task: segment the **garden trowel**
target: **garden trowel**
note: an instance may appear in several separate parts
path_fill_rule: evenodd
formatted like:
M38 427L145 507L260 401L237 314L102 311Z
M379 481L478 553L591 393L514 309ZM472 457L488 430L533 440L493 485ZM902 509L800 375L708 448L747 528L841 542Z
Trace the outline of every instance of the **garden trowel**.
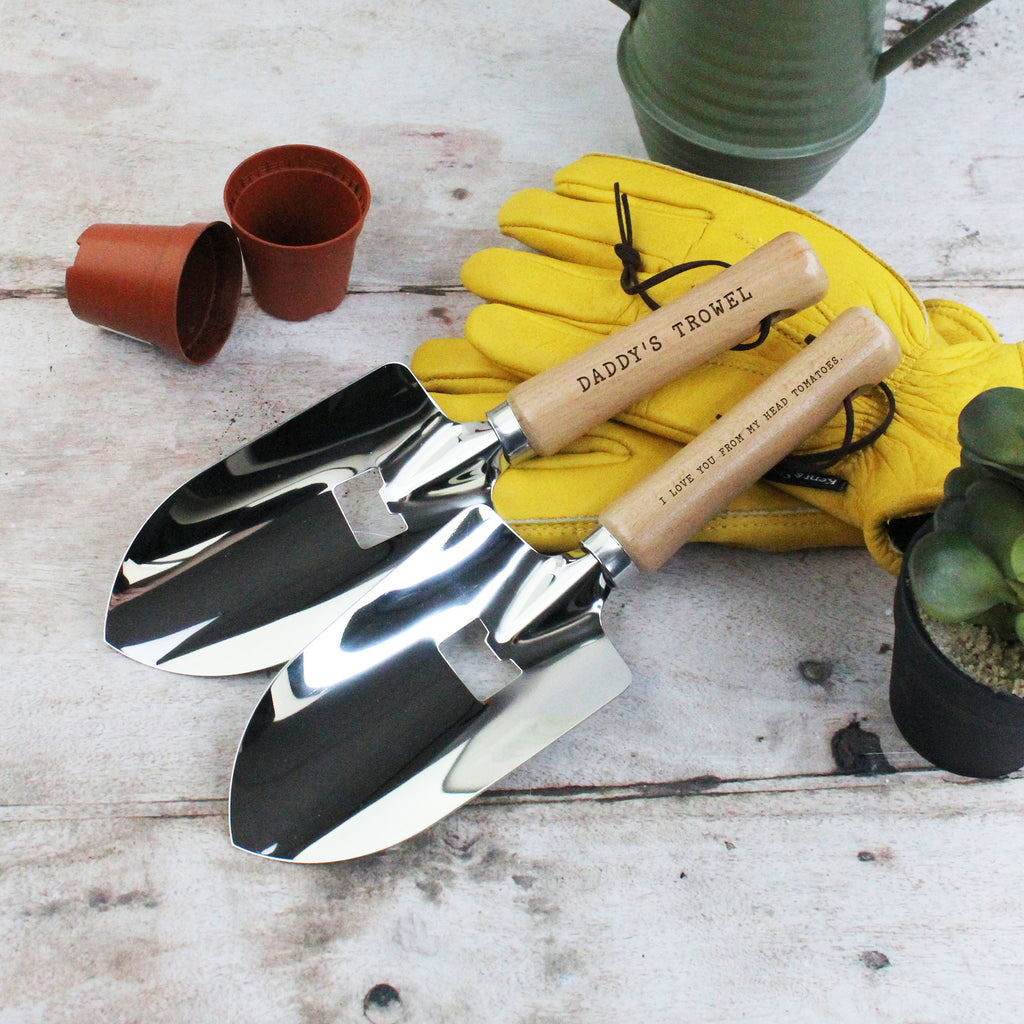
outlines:
M618 695L631 675L602 629L601 610L610 589L635 569L655 570L706 521L829 420L849 394L889 376L900 360L900 347L890 330L867 309L853 308L840 315L823 333L639 485L604 510L581 555L542 555L523 541L484 502L466 509L426 539L278 673L251 717L236 755L229 802L231 837L237 847L273 858L305 862L343 861L383 849L421 831L475 796Z
M386 364L225 458L178 489L149 518L125 554L109 599L105 631L106 643L143 664L189 675L225 676L282 666L389 568L462 509L490 501L490 490L505 457L511 462L533 453L549 455L661 386L754 335L774 321L821 300L827 288L827 276L807 242L788 232L699 284L676 300L550 369L515 386L483 423L458 423L445 416L405 365Z

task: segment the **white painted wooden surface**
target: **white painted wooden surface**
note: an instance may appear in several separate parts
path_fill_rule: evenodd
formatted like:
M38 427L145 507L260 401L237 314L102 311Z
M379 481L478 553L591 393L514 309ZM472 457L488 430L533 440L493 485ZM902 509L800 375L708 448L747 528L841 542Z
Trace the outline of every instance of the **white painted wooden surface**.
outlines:
M145 5L96 0L49 4L30 0L0 9L0 366L0 559L0 939L0 1024L227 1022L709 1022L1016 1024L1022 983L1024 780L972 784L931 769L906 747L889 718L886 695L892 581L859 550L777 556L694 547L610 602L607 627L636 676L625 695L504 781L500 788L415 840L364 861L319 867L280 865L236 852L227 839L225 797L236 740L268 677L199 681L146 670L103 646L101 622L113 571L136 528L166 493L209 463L387 358L406 359L420 340L457 331L475 300L458 287L459 264L479 246L502 243L493 223L501 201L589 150L644 156L613 58L625 15L606 0L484 2L258 0L244 7L177 0ZM881 118L803 203L863 241L929 296L951 296L982 310L1010 342L1024 338L1024 38L1021 0L994 0L929 63L893 74ZM220 217L223 179L251 151L292 140L339 148L365 169L375 195L346 301L336 312L301 325L270 320L245 295L236 328L218 361L197 370L73 319L61 290L79 232L94 221L175 222ZM854 720L876 735L895 775L838 775L829 739ZM836 666L827 686L805 682L797 664L827 658ZM920 17L921 5L903 2L892 13Z

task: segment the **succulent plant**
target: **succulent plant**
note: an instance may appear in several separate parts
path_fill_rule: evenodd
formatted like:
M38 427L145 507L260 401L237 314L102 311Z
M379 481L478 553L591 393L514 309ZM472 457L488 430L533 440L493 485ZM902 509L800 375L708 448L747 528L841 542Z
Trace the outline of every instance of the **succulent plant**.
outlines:
M910 585L919 608L936 621L977 623L1024 642L1024 388L997 387L982 392L963 408L958 421L962 463L946 476L943 498L933 516L933 529L917 541L907 558Z

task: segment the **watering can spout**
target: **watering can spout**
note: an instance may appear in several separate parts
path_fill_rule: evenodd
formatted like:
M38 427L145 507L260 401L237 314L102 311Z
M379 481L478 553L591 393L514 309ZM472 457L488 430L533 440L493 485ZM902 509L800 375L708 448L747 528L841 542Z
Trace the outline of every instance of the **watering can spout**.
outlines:
M612 0L610 1L623 10L629 15L631 19L635 17L639 11L641 0Z
M941 35L962 22L977 10L986 5L990 0L954 0L944 8L937 11L887 50L880 54L875 65L874 76L875 80L881 79L921 51Z

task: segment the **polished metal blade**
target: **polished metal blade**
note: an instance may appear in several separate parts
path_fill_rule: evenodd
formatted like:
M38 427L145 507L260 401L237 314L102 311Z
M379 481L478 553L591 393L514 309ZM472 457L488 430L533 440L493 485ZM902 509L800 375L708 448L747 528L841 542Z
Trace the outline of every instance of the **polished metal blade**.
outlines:
M425 830L484 791L618 696L630 683L631 673L607 637L590 641L526 672L496 695L447 746L409 778L378 794L374 801L288 859L301 863L319 863L353 859L386 849ZM274 857L274 851L256 851Z
M488 506L476 506L461 513L395 567L278 674L246 727L235 761L229 806L232 841L242 849L283 860L332 860L374 851L418 832L501 777L612 699L628 684L630 674L603 633L599 615L610 585L596 557L543 556L520 539ZM364 840L359 822L370 824Z
M501 446L490 424L461 424L446 418L406 366L388 363L240 449L182 486L155 511L130 545L115 580L106 613L105 638L109 645L143 664L189 675L220 676L258 671L283 665L389 568L459 509L489 499Z

